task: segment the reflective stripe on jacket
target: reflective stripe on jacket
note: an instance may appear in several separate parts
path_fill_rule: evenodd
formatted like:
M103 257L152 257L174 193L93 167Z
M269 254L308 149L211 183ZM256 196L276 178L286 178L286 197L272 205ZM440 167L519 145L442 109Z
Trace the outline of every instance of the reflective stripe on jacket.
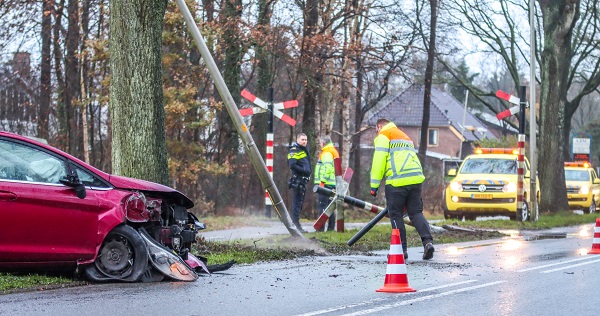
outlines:
M321 181L326 185L331 186L336 186L335 176L334 159L340 157L338 152L334 147L333 143L327 143L323 148L315 167L315 178L314 183L318 185Z
M373 188L379 188L381 180L386 176L386 184L396 187L422 183L425 179L420 161L415 150L413 142L406 134L396 127L394 123L391 122L382 127L374 142L374 151L371 172L370 186Z
M294 175L305 177L310 177L312 172L311 168L310 157L308 150L303 146L299 145L298 143L294 142L290 147L288 155L288 164Z

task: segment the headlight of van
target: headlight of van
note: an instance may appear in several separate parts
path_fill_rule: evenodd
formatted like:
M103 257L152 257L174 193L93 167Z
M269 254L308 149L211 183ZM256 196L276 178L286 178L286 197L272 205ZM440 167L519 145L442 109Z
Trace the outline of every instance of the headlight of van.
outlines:
M517 190L517 184L514 182L507 182L503 187L503 192L509 193L516 192Z
M580 194L588 194L589 192L589 186L582 186L579 191Z
M457 182L451 182L450 184L450 188L452 191L456 191L459 192L463 191L463 188L461 183Z

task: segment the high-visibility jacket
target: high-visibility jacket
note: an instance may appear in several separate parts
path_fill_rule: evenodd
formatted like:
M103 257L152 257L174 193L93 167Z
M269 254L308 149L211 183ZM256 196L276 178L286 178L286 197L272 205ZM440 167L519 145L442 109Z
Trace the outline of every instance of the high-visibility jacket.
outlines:
M315 167L315 178L314 183L317 184L323 183L328 186L336 186L335 175L334 159L339 158L339 154L332 143L328 143L322 148L322 152L319 156L317 163Z
M397 187L422 183L425 179L420 161L415 150L413 142L406 134L396 127L394 123L391 122L382 127L374 142L375 151L374 151L371 171L370 184L371 188L378 188L384 175L386 178L386 185L390 185Z

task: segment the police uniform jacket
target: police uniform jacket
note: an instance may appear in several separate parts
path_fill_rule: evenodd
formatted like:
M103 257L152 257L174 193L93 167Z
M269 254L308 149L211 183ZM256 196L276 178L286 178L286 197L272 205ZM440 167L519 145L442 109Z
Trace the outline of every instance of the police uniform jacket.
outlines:
M289 147L288 160L288 164L291 170L292 170L292 174L298 177L310 177L312 172L309 152L306 147L302 146L295 142Z

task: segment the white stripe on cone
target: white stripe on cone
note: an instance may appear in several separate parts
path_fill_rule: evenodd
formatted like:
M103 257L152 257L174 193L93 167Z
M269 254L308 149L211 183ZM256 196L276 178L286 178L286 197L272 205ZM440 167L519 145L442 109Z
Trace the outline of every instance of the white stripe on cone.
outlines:
M407 274L407 269L405 264L389 264L387 265L386 274L390 275L391 274L403 274L403 275Z
M403 254L402 246L400 245L395 244L391 244L390 247L390 255L397 254Z

